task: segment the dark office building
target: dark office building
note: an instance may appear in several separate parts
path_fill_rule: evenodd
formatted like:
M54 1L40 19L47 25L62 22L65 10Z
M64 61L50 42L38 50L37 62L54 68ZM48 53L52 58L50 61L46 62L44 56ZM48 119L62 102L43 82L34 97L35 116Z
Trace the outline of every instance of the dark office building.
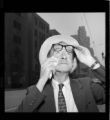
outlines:
M38 15L39 14L33 13L6 13L5 16L5 87L8 88L19 88L26 87L32 84L36 83L39 77L40 68L39 61L39 50L41 46L41 45L48 36L49 38L49 24Z
M8 88L17 88L26 87L36 82L35 77L38 76L39 64L38 59L38 55L40 47L43 42L49 35L49 24L46 22L39 16L35 13L5 13L5 87Z
M49 37L49 24L37 14L36 13L32 13L32 21L34 22L31 22L33 27L33 40L34 40L33 44L34 42L33 47L33 55L34 53L33 58L34 56L33 61L33 75L34 83L36 83L39 78L40 69L39 58L39 51L42 44L45 40L45 39Z
M26 87L30 84L32 71L32 51L33 45L32 47L33 40L32 27L30 23L31 17L31 13L5 13L5 87L8 88L17 88Z

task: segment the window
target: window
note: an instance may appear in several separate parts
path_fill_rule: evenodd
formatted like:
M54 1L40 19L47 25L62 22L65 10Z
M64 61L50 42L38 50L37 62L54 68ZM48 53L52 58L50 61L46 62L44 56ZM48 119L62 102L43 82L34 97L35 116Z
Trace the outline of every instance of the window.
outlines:
M43 39L43 35L40 31L39 33L39 42L40 40L42 44Z
M37 62L38 60L38 51L35 51L34 57Z
M38 23L38 20L34 15L35 25L39 24Z
M43 22L39 21L39 28L43 29L42 28L42 23Z
M14 34L13 37L13 42L17 44L21 44L21 37L17 35Z
M37 40L35 40L35 50L37 47Z
M44 24L42 22L41 27L41 29L44 30Z
M49 33L49 31L48 27L44 28L46 29L46 33Z
M38 35L38 33L37 29L35 29L34 34L37 38Z
M17 22L19 21L14 20L13 23L14 28L19 30L20 32L21 28L21 23Z
M42 39L44 42L45 38L45 34L43 34Z
M45 24L43 29L44 29L45 32Z
M39 65L35 64L35 71L38 71L38 66Z

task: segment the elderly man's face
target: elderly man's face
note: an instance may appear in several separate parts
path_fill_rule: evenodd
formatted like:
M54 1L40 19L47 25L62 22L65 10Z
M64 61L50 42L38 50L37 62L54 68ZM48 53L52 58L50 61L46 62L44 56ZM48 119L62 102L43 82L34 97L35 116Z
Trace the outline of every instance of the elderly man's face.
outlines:
M56 67L56 71L69 72L71 70L73 62L73 56L72 51L73 53L73 47L66 44L67 43L61 42L57 44L54 44L52 48L50 55L51 53L51 56L53 56L57 58L58 58L58 65Z

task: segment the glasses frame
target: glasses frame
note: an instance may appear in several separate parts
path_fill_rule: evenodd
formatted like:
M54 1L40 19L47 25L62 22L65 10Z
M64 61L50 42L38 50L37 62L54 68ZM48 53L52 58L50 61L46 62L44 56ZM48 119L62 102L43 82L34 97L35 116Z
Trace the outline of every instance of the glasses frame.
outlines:
M61 50L57 51L58 52L62 50L64 46L67 53L71 53L74 52L75 47L71 45L63 45L59 43L57 44L52 44L52 47L55 51L54 46L56 45L60 45L62 47ZM69 52L66 47L68 46L71 46L73 48L72 52Z

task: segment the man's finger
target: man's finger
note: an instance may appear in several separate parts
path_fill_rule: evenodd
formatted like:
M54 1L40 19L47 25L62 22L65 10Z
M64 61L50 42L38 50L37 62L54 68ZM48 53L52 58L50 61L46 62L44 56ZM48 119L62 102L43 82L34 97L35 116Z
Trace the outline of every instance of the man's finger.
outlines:
M77 52L78 53L83 51L82 48L78 47L75 49L74 48L75 52Z
M78 58L79 53L80 52L76 49L74 50Z
M75 46L75 50L76 49L80 51L82 51L82 47L80 46Z

